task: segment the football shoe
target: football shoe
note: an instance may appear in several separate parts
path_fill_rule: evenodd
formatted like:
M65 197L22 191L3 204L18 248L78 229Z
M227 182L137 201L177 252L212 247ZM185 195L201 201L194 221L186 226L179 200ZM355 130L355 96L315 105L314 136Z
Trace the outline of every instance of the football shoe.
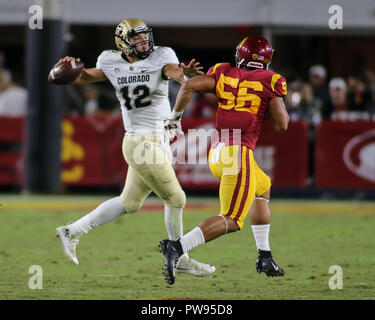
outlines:
M258 273L264 272L268 277L271 277L284 276L285 273L283 269L280 268L274 260L270 252L267 252L259 250L258 251L259 254L256 263L256 269Z
M78 260L76 256L76 246L78 245L79 241L79 237L71 235L70 230L67 226L62 226L57 228L56 229L56 236L60 239L62 246L64 254L67 258L75 264L77 265L79 264Z
M167 283L171 285L175 283L175 269L179 260L180 256L183 254L181 245L178 241L166 240L162 240L159 245L160 251L163 255L164 261L162 272Z
M215 272L216 269L215 266L199 262L195 260L190 258L187 254L183 254L179 259L179 260L175 269L176 274L177 273L186 273L191 274L198 277L202 277L207 276Z

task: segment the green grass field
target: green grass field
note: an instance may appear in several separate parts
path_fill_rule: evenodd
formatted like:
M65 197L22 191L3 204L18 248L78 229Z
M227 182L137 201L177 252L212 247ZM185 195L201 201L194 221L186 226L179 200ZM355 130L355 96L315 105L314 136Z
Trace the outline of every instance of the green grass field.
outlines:
M105 199L105 197L25 196L2 195L0 201L0 299L169 299L236 299L241 300L280 299L375 299L375 202L345 201L275 200L271 201L272 219L270 240L274 258L287 273L283 278L270 278L256 272L255 263L257 255L249 221L241 232L226 235L191 251L191 257L216 266L215 274L205 278L198 278L185 274L178 274L174 286L167 285L161 273L162 257L158 250L158 242L167 237L165 229L161 202L155 198L148 199L142 212L125 216L94 230L82 237L76 253L80 262L78 267L66 261L61 249L60 242L55 236L55 228L81 217ZM191 229L204 218L217 214L218 199L206 199L188 198L189 205L184 214L184 226L185 232ZM37 264L43 269L43 289L29 289L29 267ZM327 284L333 275L328 272L331 265L339 265L343 272L343 289L331 290Z

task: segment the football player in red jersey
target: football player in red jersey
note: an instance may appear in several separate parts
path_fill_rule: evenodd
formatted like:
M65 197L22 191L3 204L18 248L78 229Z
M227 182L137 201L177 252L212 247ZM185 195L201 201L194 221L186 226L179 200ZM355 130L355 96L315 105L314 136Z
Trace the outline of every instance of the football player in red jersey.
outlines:
M164 257L163 275L169 284L174 284L174 269L180 255L196 247L227 233L241 230L246 216L250 211L250 218L258 253L258 258L256 264L256 271L265 273L269 276L283 276L284 272L273 259L269 245L270 213L269 201L271 184L270 179L257 165L253 156L253 152L264 121L268 117L274 129L279 132L283 132L287 130L289 119L282 98L287 93L286 80L280 75L267 69L273 54L273 48L265 38L257 36L248 36L236 48L236 67L231 67L229 63L219 63L209 69L206 75L197 76L184 83L180 88L169 126L176 128L176 132L182 129L180 122L183 110L190 100L194 92L201 93L210 92L215 93L219 101L216 117L216 127L218 131L218 140L212 145L209 155L209 164L211 172L220 180L220 188L219 193L221 210L219 215L208 218L177 241L165 240L160 242L160 247Z

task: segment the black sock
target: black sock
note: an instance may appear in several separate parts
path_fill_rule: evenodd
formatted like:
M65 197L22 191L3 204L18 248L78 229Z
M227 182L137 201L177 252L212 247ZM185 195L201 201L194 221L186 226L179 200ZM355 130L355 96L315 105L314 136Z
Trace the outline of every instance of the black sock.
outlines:
M260 257L265 258L271 258L272 256L271 251L269 251L257 250L259 254Z

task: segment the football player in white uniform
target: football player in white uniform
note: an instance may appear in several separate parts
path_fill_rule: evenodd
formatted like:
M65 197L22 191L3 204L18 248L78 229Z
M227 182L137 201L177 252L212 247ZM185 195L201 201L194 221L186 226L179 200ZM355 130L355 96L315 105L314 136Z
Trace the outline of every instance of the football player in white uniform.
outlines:
M56 228L56 232L61 241L65 255L77 265L76 248L80 236L94 228L112 220L124 214L133 213L140 209L145 199L152 191L164 201L165 207L165 223L168 234L170 240L176 240L183 235L182 213L186 202L185 194L180 185L171 164L172 159L169 145L170 137L174 135L178 129L174 128L169 130L165 128L166 123L172 118L170 104L168 98L168 79L172 78L180 83L184 82L185 76L190 77L203 73L199 64L193 60L187 65L181 64L181 68L175 53L171 48L154 46L153 41L152 30L141 20L132 18L122 21L117 27L115 33L115 41L119 51L109 50L105 51L98 57L96 68L84 68L80 76L74 83L81 84L109 80L115 89L121 106L123 120L126 133L123 140L122 148L124 157L128 164L128 170L124 188L120 196L107 200L85 216L73 223ZM198 262L185 255L180 261L176 271L188 273L198 276L208 275L216 271L214 266ZM72 57L66 57L60 60L65 61L76 60Z

